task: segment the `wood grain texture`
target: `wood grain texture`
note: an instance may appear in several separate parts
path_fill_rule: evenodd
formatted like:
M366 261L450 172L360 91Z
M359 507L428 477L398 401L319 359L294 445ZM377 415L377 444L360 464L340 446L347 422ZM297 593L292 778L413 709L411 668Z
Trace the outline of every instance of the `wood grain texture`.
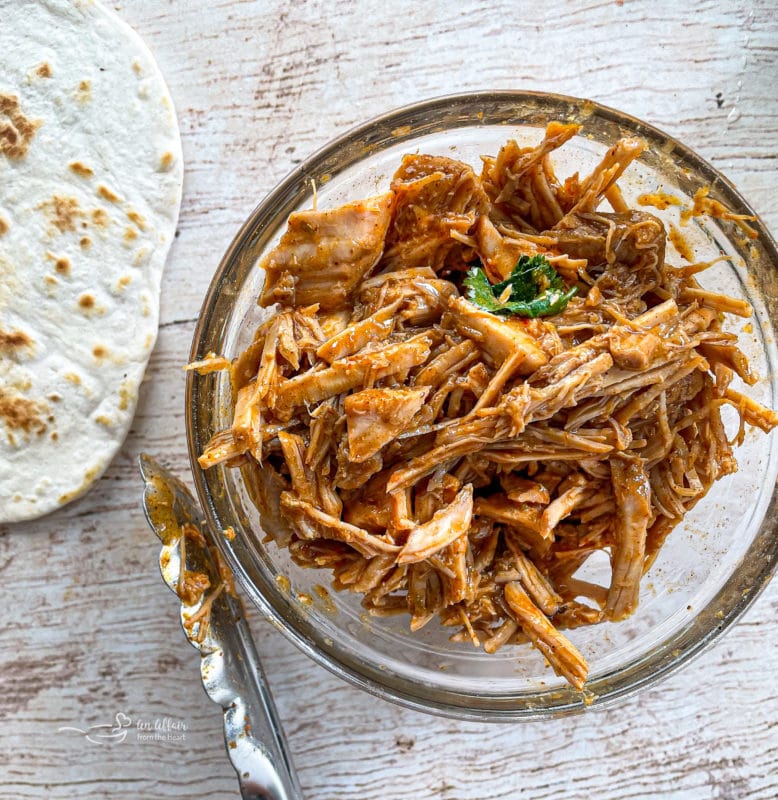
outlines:
M295 164L344 129L396 106L431 96L472 89L523 88L587 96L646 119L692 146L733 180L774 232L778 230L778 16L774 2L548 2L544 4L465 0L456 4L377 0L351 2L200 0L130 0L114 7L147 40L168 80L180 118L187 169L180 227L164 277L160 333L129 440L107 473L85 498L38 522L0 528L0 721L0 796L9 798L236 797L236 783L223 749L220 714L198 684L197 655L183 640L174 600L155 571L158 547L141 516L136 458L141 449L160 455L182 475L186 473L182 372L201 299L222 252L249 211ZM307 797L345 800L531 798L774 798L778 793L777 586L775 582L729 634L682 672L614 709L568 718L510 726L452 722L404 710L358 692L314 665L258 617L252 621ZM187 724L185 742L94 745L58 727L111 723L118 711L146 720L169 717Z

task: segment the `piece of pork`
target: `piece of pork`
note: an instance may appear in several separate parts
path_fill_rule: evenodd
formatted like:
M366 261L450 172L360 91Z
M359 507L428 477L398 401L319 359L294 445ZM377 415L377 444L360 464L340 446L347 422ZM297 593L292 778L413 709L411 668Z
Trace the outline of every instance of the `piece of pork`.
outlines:
M555 673L564 677L579 691L583 688L588 672L588 666L584 658L571 642L557 630L547 617L532 601L518 582L512 582L505 585L504 595L507 606L517 622L548 661Z
M449 306L456 327L460 334L474 341L482 351L486 353L498 368L510 360L512 366L507 378L514 374L529 375L549 360L533 337L525 332L526 324L519 318L501 318L480 308L464 298L458 297L450 302Z
M644 370L654 361L655 357L663 352L662 342L659 336L651 332L637 332L614 326L609 333L608 346L615 365L621 369L636 370Z
M524 478L512 472L500 476L500 482L507 496L511 501L519 503L523 502L547 505L550 501L550 496L549 491L546 486L536 481Z
M390 222L394 195L391 191L362 201L356 201L331 210L308 210L290 214L287 229L279 243L260 263L266 274L265 284L260 300L261 305L268 306L277 302L289 306L302 306L318 303L322 311L344 307L362 278L374 267L383 252L386 233Z
M590 266L618 263L633 266L649 259L652 265L660 266L664 261L666 234L663 223L656 216L642 211L632 210L628 212L581 212L567 215L551 230L544 234L555 238L554 250L576 259L585 259Z
M315 506L298 498L293 492L282 492L280 499L280 510L292 525L296 533L303 539L315 540L320 538L336 540L348 545L364 556L367 557L400 552L400 547L355 526L345 522L319 509Z
M461 249L462 245L452 237L452 232L467 234L478 216L488 209L488 200L477 177L469 165L443 156L415 155L404 156L400 167L395 174L391 186L396 196L392 210L392 220L386 236L386 247L380 266L385 270L391 270L427 266L438 272L454 249Z
M381 293L373 294L373 301L368 304L369 309L376 303L392 303L399 302L401 306L395 316L396 320L411 326L419 326L432 325L440 320L448 305L449 299L458 295L455 285L446 280L422 277L415 277L410 280L396 281L387 281Z
M750 425L759 428L767 433L778 427L778 413L760 404L754 400L730 388L724 394L724 399L736 408L744 421Z
M553 174L548 154L562 145L578 133L580 125L552 121L547 126L543 140L536 147L522 147L514 140L508 141L501 149L496 158L484 157L481 179L485 190L493 204L490 214L493 221L507 220L520 230L540 229L553 225L563 214L562 204L566 205L563 191Z
M488 216L484 215L478 218L475 228L475 237L477 244L477 252L483 267L492 282L497 283L508 278L522 255L532 256L544 251L528 240L512 239L501 234Z
M458 493L450 505L437 511L429 521L410 530L407 541L397 557L397 562L401 564L418 562L428 558L456 540L469 529L473 510L473 486L467 483Z
M331 364L335 361L351 355L367 346L370 342L384 340L392 333L395 325L395 314L403 301L399 299L381 308L373 314L359 321L346 326L332 337L318 347L315 355Z
M474 513L478 516L506 525L514 529L524 544L541 552L547 550L551 537L551 532L542 522L543 506L527 503L518 503L510 500L503 494L494 494L487 497L480 497L476 499L474 506Z
M278 390L274 411L280 419L289 419L296 408L315 403L398 373L405 373L410 369L423 363L428 359L432 343L435 339L434 332L420 334L412 338L370 351L364 351L335 362L329 367L321 370L304 372L282 383Z
M509 140L500 150L496 158L490 157L483 157L482 183L489 197L496 203L502 203L514 193L518 182L527 170L538 165L547 154L558 148L568 141L580 131L581 126L577 124L568 124L552 121L547 125L543 139L537 146L521 148L515 140Z
M550 617L557 613L562 603L562 599L547 577L541 572L533 561L520 549L516 546L512 539L508 543L511 550L510 567L511 575L516 574L509 581L501 580L497 575L495 578L496 582L508 582L518 580L533 602L543 613Z
M573 207L570 213L595 211L604 196L620 177L632 161L640 155L647 147L645 142L636 138L622 138L609 148L602 160L588 177L581 182L579 199Z
M615 533L615 542L612 549L612 575L605 612L610 620L620 620L632 614L637 607L645 553L646 534L651 518L651 487L642 458L625 454L616 454L610 461L613 489L617 510Z
M747 385L754 385L758 379L751 369L747 358L736 346L728 344L717 344L704 342L697 347L699 351L711 365L720 364L728 368L738 375Z
M367 389L348 395L344 402L348 435L348 459L353 462L362 462L377 453L386 444L403 432L420 409L429 392L427 387L420 388L378 389Z

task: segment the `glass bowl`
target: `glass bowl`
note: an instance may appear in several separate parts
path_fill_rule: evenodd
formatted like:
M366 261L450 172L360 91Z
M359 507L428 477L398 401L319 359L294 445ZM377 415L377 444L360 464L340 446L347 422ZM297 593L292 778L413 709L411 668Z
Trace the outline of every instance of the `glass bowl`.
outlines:
M746 610L772 575L778 559L776 523L777 438L750 430L737 454L739 472L717 483L668 539L642 584L639 610L628 620L569 631L569 637L590 663L590 676L583 696L554 674L530 645L505 647L491 656L469 645L448 642L449 630L433 622L411 635L406 617L370 618L363 612L358 595L331 591L329 571L300 569L276 544L261 544L264 534L239 470L218 466L203 472L196 460L212 434L231 423L231 394L227 373L188 374L186 400L188 443L195 485L209 525L217 532L232 526L236 537L215 536L244 591L275 626L317 663L369 692L419 710L475 720L522 719L573 712L609 704L659 680L700 653ZM226 252L211 283L195 331L191 359L201 358L211 351L233 358L249 343L263 312L256 303L264 279L256 261L280 238L290 212L312 206L315 181L319 207L331 207L384 190L404 153L415 151L447 155L471 163L479 172L480 154L495 154L508 138L535 144L550 119L584 123L582 133L553 154L558 175L586 174L619 136L640 135L650 146L619 182L625 197L634 206L638 193L666 191L688 203L701 185L736 213L754 213L727 179L687 147L646 123L590 101L532 92L488 92L445 97L398 109L350 131L302 163L253 211ZM778 315L777 246L757 219L758 239L746 240L732 224L698 217L682 230L700 262L727 253L733 261L720 263L701 274L702 285L750 300L756 312L750 325L735 321L744 349L762 378L748 393L774 409L778 378L774 328ZM655 214L678 225L678 206ZM606 556L601 580L609 582ZM736 430L734 414L724 422ZM679 259L668 245L669 258Z

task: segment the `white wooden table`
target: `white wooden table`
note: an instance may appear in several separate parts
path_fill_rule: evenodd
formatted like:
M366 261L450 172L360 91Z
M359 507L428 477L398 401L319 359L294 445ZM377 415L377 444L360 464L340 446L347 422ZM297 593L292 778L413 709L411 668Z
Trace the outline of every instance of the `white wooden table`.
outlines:
M470 89L529 88L589 97L647 119L692 146L732 178L774 232L778 232L778 12L775 2L640 2L520 3L497 0L450 3L374 0L337 3L312 0L127 0L115 9L146 38L167 78L179 112L187 169L180 228L164 278L160 333L129 439L102 481L81 501L35 523L0 528L0 797L236 797L236 781L223 749L220 710L206 699L198 680L198 655L186 644L177 620L176 603L157 575L158 545L141 516L136 458L141 449L160 455L182 475L186 473L181 364L185 362L200 302L220 256L247 213L292 166L345 128L396 106L431 96ZM307 798L482 800L486 798L773 798L778 794L777 583L772 584L736 628L687 669L615 710L508 727L452 722L404 710L352 689L313 664L259 618L252 621ZM98 746L58 727L113 723L118 711L134 720L124 743ZM135 722L167 724L186 725L183 739L139 742Z

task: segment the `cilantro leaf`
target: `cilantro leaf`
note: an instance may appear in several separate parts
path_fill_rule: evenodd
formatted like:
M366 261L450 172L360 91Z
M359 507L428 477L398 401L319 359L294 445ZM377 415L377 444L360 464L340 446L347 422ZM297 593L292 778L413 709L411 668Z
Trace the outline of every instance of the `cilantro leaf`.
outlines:
M502 316L515 315L533 318L552 315L562 312L569 301L577 292L576 286L567 291L562 279L546 258L542 255L528 256L522 255L506 280L493 285L489 281L483 269L477 267L470 270L464 281L467 298L487 311Z

